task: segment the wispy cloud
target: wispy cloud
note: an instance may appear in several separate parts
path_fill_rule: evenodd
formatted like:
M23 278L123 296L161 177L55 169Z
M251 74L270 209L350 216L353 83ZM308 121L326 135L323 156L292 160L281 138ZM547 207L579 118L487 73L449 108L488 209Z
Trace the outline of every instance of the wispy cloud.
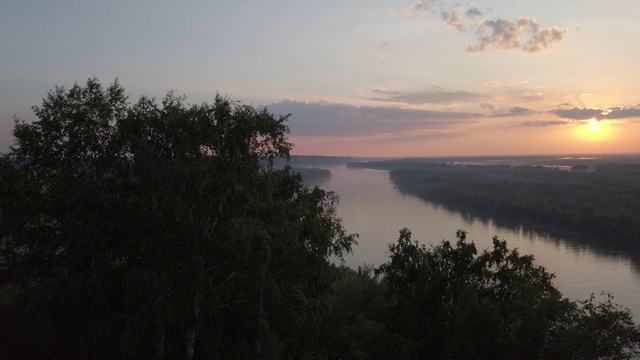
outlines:
M290 100L286 100L268 106L269 111L278 114L292 114L289 121L292 135L299 136L357 136L411 132L422 132L429 130L454 128L458 125L474 121L480 115L469 113L450 111L437 111L381 107L357 106L346 104L339 104L326 101L314 102L309 103Z
M489 96L484 94L465 91L455 91L438 89L434 91L408 92L377 90L372 90L379 96L369 98L369 100L389 102L397 102L415 105L424 104L440 104L444 105L455 104L462 104L484 102L491 98Z
M412 15L418 13L429 13L431 10L431 5L436 1L432 0L422 0L408 6L402 6L397 9L397 13L404 15Z
M569 124L569 122L564 120L534 120L530 121L525 121L520 123L519 126L524 127L544 127L561 126Z
M540 112L538 111L527 108L518 106L514 106L506 110L493 110L494 114L489 115L487 116L493 118L508 117L516 117L535 114Z
M466 52L478 52L494 50L517 50L531 54L552 49L562 42L568 34L568 29L560 26L554 26L545 29L541 28L537 20L529 17L521 17L515 20L503 19L481 19L483 12L477 7L473 5L465 5L457 4L449 8L445 2L425 1L420 1L410 6L400 8L398 12L407 15L419 14L424 15L431 15L440 7L440 18L444 23L445 27L463 32L474 29L476 37L476 42L466 47Z
M519 97L523 100L529 102L535 102L542 101L546 99L543 95L542 93L535 93L525 92Z

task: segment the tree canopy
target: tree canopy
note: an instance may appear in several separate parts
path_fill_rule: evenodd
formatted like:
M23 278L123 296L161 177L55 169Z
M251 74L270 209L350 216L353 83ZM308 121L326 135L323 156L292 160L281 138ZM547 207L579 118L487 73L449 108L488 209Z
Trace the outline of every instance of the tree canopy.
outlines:
M289 168L274 170L273 159L289 157L286 118L217 95L211 104L189 105L184 97L170 93L159 102L144 96L132 105L117 81L105 88L94 78L68 89L57 87L33 110L39 119L31 123L16 121L12 151L2 157L0 179L1 284L6 301L2 310L3 353L20 358L109 357L238 357L292 357L309 351L309 344L294 336L313 323L319 295L330 281L328 256L349 253L356 237L346 234L335 213L336 195L317 188L307 188Z
M458 231L455 245L446 240L437 246L430 248L411 240L411 232L405 228L400 233L398 242L389 246L390 260L376 270L384 277L388 295L395 305L393 319L389 321L390 329L401 334L407 358L476 359L599 359L604 358L625 359L640 354L640 330L633 320L629 310L614 304L609 294L604 302L597 302L593 295L589 300L576 302L565 299L552 283L553 276L543 267L535 265L533 255L519 255L517 250L508 249L506 241L493 237L493 249L478 252L473 242L467 242L465 231Z

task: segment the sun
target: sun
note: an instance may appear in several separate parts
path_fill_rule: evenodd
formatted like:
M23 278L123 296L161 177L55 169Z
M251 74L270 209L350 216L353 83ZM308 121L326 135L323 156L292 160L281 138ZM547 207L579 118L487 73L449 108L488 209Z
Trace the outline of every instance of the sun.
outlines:
M587 121L582 122L580 125L576 126L575 130L578 138L583 141L598 142L605 141L610 139L612 134L610 126L602 120L599 120L595 118L592 118Z

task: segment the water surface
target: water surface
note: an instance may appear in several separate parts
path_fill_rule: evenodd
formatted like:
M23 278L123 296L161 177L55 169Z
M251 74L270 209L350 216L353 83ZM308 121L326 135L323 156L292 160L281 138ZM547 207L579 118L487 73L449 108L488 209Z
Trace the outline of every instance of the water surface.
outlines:
M360 234L359 245L354 248L354 254L345 259L346 264L353 267L367 263L377 266L388 260L388 244L397 240L400 229L406 227L412 230L412 239L427 244L437 244L444 239L455 241L456 230L462 229L468 232L467 238L475 242L479 250L492 247L492 237L496 235L507 241L509 248L518 248L521 254L534 254L537 263L556 275L555 284L565 296L573 300L586 299L593 293L597 295L604 290L613 293L615 302L631 309L636 316L636 322L640 317L640 253L620 246L611 245L602 239L594 239L587 236L564 232L503 219L483 218L461 213L399 192L390 182L388 171L349 169L344 166L330 167L333 176L319 185L325 189L335 191L341 198L337 210L347 231Z

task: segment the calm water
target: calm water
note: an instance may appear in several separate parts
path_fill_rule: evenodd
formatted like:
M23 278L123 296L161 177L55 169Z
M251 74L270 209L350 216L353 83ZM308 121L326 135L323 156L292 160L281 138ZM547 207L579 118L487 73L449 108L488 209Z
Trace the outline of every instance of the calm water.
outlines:
M348 169L344 166L331 167L332 178L319 184L324 189L335 191L341 197L337 210L347 231L360 234L359 245L354 248L354 254L345 259L346 264L353 267L367 263L377 266L388 259L388 244L397 240L399 229L406 227L412 230L412 239L427 244L437 244L444 239L455 241L455 232L459 229L467 230L467 238L475 242L479 251L492 246L492 236L497 235L508 242L509 248L518 248L521 254L534 254L537 263L556 275L555 283L565 296L573 300L586 299L593 293L597 295L604 290L613 293L615 302L631 309L638 323L640 319L640 254L627 249L605 246L603 242L568 233L561 233L498 219L472 217L399 192L390 181L387 171Z

